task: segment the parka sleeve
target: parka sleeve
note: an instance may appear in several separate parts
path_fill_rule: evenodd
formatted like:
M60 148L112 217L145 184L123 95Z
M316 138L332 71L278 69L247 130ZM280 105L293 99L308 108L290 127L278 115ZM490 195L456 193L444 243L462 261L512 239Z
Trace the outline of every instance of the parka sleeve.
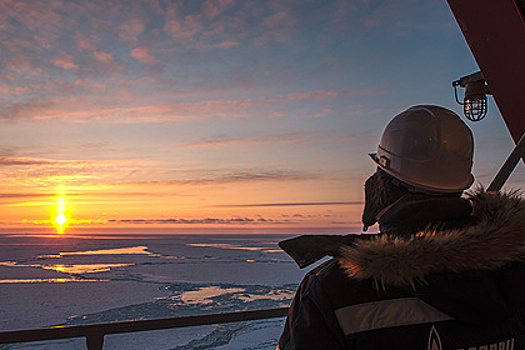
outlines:
M311 271L303 280L299 287L289 310L284 329L279 341L278 350L306 350L310 349L321 350L342 350L347 349L345 345L345 339L328 299L321 287L318 278Z

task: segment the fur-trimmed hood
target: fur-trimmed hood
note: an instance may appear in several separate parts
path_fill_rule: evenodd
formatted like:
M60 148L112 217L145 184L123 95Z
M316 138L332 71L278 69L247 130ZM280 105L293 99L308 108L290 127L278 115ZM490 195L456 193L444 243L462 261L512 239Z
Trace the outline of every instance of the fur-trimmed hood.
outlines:
M408 286L420 281L424 281L426 276L433 273L479 270L485 271L496 270L508 264L525 261L525 203L517 193L489 193L479 190L469 196L472 203L472 214L475 223L465 228L438 231L432 230L425 230L407 237L396 235L378 235L370 240L359 240L350 245L341 246L338 259L340 265L350 277L360 279L372 279L382 285Z

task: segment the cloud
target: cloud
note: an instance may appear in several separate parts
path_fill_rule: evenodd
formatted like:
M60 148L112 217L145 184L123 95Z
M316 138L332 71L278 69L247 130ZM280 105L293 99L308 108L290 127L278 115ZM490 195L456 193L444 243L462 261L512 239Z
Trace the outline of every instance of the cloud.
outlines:
M118 35L121 40L128 41L137 41L139 36L143 33L145 29L148 21L143 18L139 17L134 17L136 18L131 18L127 19L119 26L118 31Z
M202 18L199 13L195 13L189 15L182 18L167 18L165 24L164 28L165 32L175 39L189 39L193 40L197 35L203 31L203 27Z
M334 113L335 111L333 109L327 108L313 115L316 117L321 118L327 117L329 115Z
M300 202L278 203L261 203L249 204L227 205L216 205L215 207L233 208L254 207L279 207L302 206L328 206L351 205L363 205L365 201L334 201L330 202Z
M203 16L209 19L214 19L220 14L223 12L235 2L234 0L206 0L202 6Z
M225 40L216 44L209 45L208 47L213 48L229 49L232 48L240 46L242 44L238 41L232 40ZM206 47L204 46L203 46L201 47Z
M177 41L180 47L205 50L212 48L232 48L240 45L242 41L250 45L265 46L272 43L288 43L292 40L293 30L299 22L295 17L297 10L289 6L276 6L270 3L245 3L232 0L206 0L201 7L190 12L186 7L180 4L168 6L164 20L164 32Z
M11 157L16 155L18 151L19 147L14 146L16 147L5 146L0 148L0 158L7 157Z
M101 40L97 36L92 33L88 33L79 31L79 32L75 33L75 42L77 46L77 48L81 50L96 51L97 49L97 43Z
M96 51L92 53L94 54L93 55L96 60L102 63L109 64L113 64L114 62L114 58L113 54L100 51Z
M17 45L16 52L9 52L4 63L8 73L26 73L7 83L1 78L0 92L7 101L0 101L0 115L5 118L18 118L44 120L53 119L81 122L94 120L116 122L157 122L186 119L225 118L267 118L293 116L321 117L337 113L337 109L329 105L303 107L305 112L297 110L297 102L311 100L319 101L345 98L345 92L332 90L293 91L288 94L263 97L259 87L256 95L249 95L244 88L248 84L255 87L268 60L252 50L254 42L258 39L260 43L283 42L292 38L294 30L303 19L301 7L296 3L265 2L258 4L237 2L233 0L204 0L201 5L190 2L129 1L117 0L109 3L101 1L7 1L1 2L5 8L0 15L0 21L8 34L0 32L0 46ZM174 87L194 98L182 99L167 95L166 91ZM217 74L209 71L220 65ZM240 56L227 56L238 51ZM53 66L66 72L57 72Z
M102 203L106 205L109 203L122 204L122 202L128 200L137 201L137 198L142 198L141 200L145 202L160 197L167 196L171 198L175 197L180 198L192 197L192 195L182 195L170 193L135 192L127 191L107 191L89 187L83 185L76 187L70 187L66 190L61 190L57 192L38 192L39 188L35 188L33 192L6 192L0 193L0 206L8 207L19 206L24 206L29 204L33 206L52 206L57 204L57 195L62 195L69 199L77 205L86 204L92 205Z
M52 64L60 68L67 70L78 70L79 66L75 63L75 59L73 56L63 53L57 59L49 61L52 63Z
M300 132L279 134L266 134L254 137L246 137L236 138L225 135L218 135L203 141L198 141L187 143L173 148L187 147L192 148L200 148L245 145L259 145L283 143L301 143L311 141L316 138L311 132L305 131Z
M195 224L199 225L206 224L204 225L215 224L224 225L269 224L289 224L293 222L286 220L280 220L268 219L260 217L255 218L245 217L234 217L232 218L211 218L189 219L181 218L159 219L113 219L107 220L107 223L114 224L140 224L149 225L154 224L177 225L181 225Z
M0 94L11 96L17 96L22 95L30 91L30 89L25 87L18 86L14 86L6 83L0 82Z
M43 158L27 157L0 157L0 166L23 166L44 165L53 167L74 168L88 167L93 168L97 167L114 166L137 165L145 164L145 161L116 160L59 160ZM95 144L89 145L86 147L100 147Z
M291 100L291 101L312 100L318 100L340 98L344 98L358 96L373 95L383 93L386 91L383 89L365 88L363 89L358 89L350 91L319 90L297 93L290 93L278 95L270 98L264 98L259 101L267 103L272 103L276 101Z
M305 109L299 103L303 101L320 100L327 100L357 96L379 94L385 91L380 89L361 89L356 91L342 92L326 90L321 90L309 92L281 94L273 96L253 99L237 100L224 99L218 100L206 100L197 102L169 104L140 104L142 96L130 96L130 106L111 105L111 99L107 105L96 103L104 99L78 95L65 99L58 96L53 98L37 100L30 100L5 106L0 111L0 117L7 118L19 118L44 120L55 119L61 119L73 122L82 122L94 120L113 122L157 122L173 120L217 118L240 118L273 117L277 115L283 117L287 115L319 117L332 113L332 109L320 107L319 111ZM150 59L147 55L147 51L138 51L137 57L148 63ZM301 107L301 109L284 113L279 110L283 108L293 108ZM82 85L85 89L90 84L82 80ZM64 92L67 95L67 86L63 86ZM94 90L98 89L97 85L93 85ZM54 86L44 87L51 90Z
M28 48L39 48L50 49L55 43L59 37L62 29L71 25L73 20L63 15L55 8L56 3L48 3L41 1L14 1L4 0L2 3L2 10L0 16L0 23L2 23L2 29L11 34L16 36L17 40L13 40L13 45L8 45L11 51L21 51ZM5 38L1 35L0 42L4 42Z
M4 199L8 199L15 198L13 199L25 198L44 197L53 197L57 195L55 194L41 193L0 193L0 198Z
M147 166L146 162L137 162L126 160L59 160L29 157L0 157L0 167L2 170L0 173L0 182L5 187L34 186L42 188L52 188L55 186L82 186L95 184L102 186L120 179L123 174L128 174Z
M142 63L158 63L158 61L152 56L151 52L148 48L144 47L137 47L130 52L130 54L133 58Z
M73 86L58 86L51 82L46 85L38 85L38 89L43 92L53 89L57 91L64 91L65 97L57 96L51 96L47 99L43 98L29 98L16 103L0 105L0 118L8 119L63 120L70 122L88 122L96 120L109 122L148 123L175 120L200 120L210 118L272 118L276 116L321 117L335 113L332 109L316 106L308 109L300 102L305 101L341 98L367 94L378 94L383 90L365 89L355 92L317 91L313 92L284 94L256 99L236 100L206 100L193 103L159 104L141 105L142 96L130 95L130 106L113 105L110 95L106 96L102 93L110 86L81 79ZM68 92L75 89L92 89L94 96L81 96L76 94L72 97L67 97Z
M0 119L33 119L40 114L39 111L45 111L50 110L54 108L54 102L49 100L47 101L29 101L25 102L8 104L4 105L0 109Z
M19 192L21 193L13 192L4 192L0 194L0 206L6 207L13 206L22 206L30 203L33 205L37 205L37 203L40 205L52 205L55 203L56 193L50 194L52 193L26 192ZM43 201L42 198L47 198Z
M20 56L10 59L4 60L3 62L5 66L6 69L12 71L16 73L20 73L31 70L32 68L32 58L30 57L24 56Z
M255 43L259 45L266 45L273 42L282 43L288 43L291 39L293 29L298 22L290 12L280 11L264 18L261 24L262 35L261 35L255 39Z
M91 53L96 62L91 62L91 69L96 71L97 73L106 77L111 74L115 72L120 72L124 69L122 66L116 63L115 57L112 53L96 50ZM94 91L95 90L99 90L101 85L107 86L106 83L102 83L98 81L92 77L83 77L85 78L78 79L77 82L82 82L82 87L95 87Z
M14 19L29 29L34 30L38 28L49 28L55 26L62 21L60 14L54 10L53 6L46 6L46 2L36 1L13 1L5 0L3 6L2 11L9 17Z
M210 170L204 171L193 171L194 175L187 171L173 180L175 170L168 169L164 170L157 168L155 162L124 160L58 160L30 157L0 157L0 180L6 187L13 186L51 186L60 185L77 186L97 184L99 186L209 186L241 183L260 182L279 182L316 180L320 178L320 174L296 171L276 170L260 170L216 171ZM122 179L140 179L136 181L122 181Z
M52 164L53 162L46 160L34 158L16 157L0 157L0 166L30 166L35 165Z
M143 185L178 186L189 185L193 186L220 185L234 183L250 182L287 181L302 181L318 179L321 175L295 171L269 170L267 171L243 171L231 172L210 176L198 177L187 179L161 180L130 182L120 182L116 185Z

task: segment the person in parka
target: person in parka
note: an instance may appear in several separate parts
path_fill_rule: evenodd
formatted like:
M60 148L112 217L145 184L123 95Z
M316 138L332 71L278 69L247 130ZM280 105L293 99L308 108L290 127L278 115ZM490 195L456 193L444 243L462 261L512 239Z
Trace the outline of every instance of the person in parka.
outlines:
M280 242L280 246L303 268L327 255L334 257L308 273L301 283L291 306L278 346L280 350L304 349L409 350L525 350L525 204L518 193L486 192L481 188L468 194L463 192L473 184L472 172L473 138L469 129L454 112L435 106L415 106L396 116L385 128L376 154L371 155L377 166L377 171L365 183L364 231L377 222L380 233L342 236L303 236Z

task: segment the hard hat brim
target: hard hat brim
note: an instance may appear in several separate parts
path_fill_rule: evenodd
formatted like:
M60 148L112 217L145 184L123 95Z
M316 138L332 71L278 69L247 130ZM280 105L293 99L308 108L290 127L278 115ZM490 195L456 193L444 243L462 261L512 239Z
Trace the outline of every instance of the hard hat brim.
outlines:
M380 163L379 165L379 160L377 156L377 153L369 153L368 155L371 157L375 164L376 163L379 167Z
M418 183L405 178L401 175L384 166L384 164L381 164L380 160L376 153L370 153L368 154L376 165L381 169L390 175L399 180L409 185L414 187L414 188L423 192L436 193L454 193L459 192L465 190L471 186L474 181L474 178L472 174L470 174L468 182L460 186L453 188L447 189L443 188L439 188L423 185L425 184Z

